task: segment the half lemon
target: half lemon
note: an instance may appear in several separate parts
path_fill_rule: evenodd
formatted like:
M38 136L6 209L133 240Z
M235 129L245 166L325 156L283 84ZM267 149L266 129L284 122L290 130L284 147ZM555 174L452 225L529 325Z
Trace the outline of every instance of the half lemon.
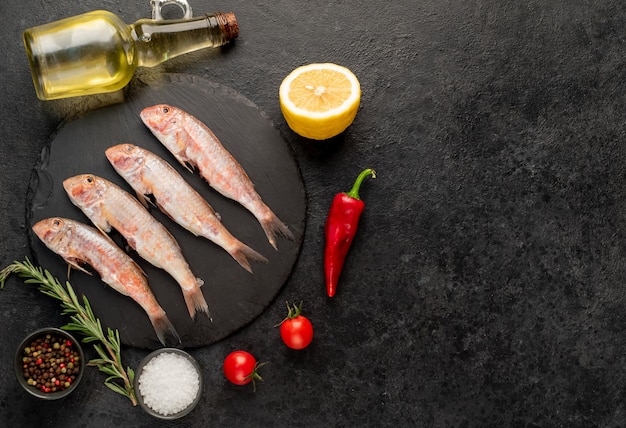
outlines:
M279 93L280 107L288 125L293 131L304 137L317 140L325 140L340 134L353 122L360 104L361 93L360 84L356 76L348 68L332 63L315 63L295 68L283 81L280 86Z

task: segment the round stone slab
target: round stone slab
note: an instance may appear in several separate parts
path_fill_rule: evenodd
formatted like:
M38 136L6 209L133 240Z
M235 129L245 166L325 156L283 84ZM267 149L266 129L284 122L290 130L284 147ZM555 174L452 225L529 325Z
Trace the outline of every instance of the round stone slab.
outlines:
M77 119L66 122L54 134L34 170L27 209L29 226L46 217L67 217L91 224L87 217L71 203L62 186L63 180L76 174L90 173L112 181L135 195L129 185L117 174L103 153L108 147L122 143L131 143L148 149L165 159L206 199L220 216L223 224L237 238L265 256L269 263L252 262L252 275L245 270L222 248L203 238L192 235L154 207L150 208L151 214L166 226L178 242L194 274L204 281L202 291L209 306L212 319L200 312L194 321L190 318L179 286L165 271L152 266L132 251L116 231L109 233L113 240L130 254L146 273L151 288L182 339L181 347L200 347L216 342L251 322L265 310L288 279L299 254L305 229L306 196L299 168L291 150L268 119L251 101L228 87L190 75L167 74L150 83L138 81L129 88L124 102L92 111ZM144 107L162 103L176 106L195 116L210 128L246 171L264 201L291 230L296 240L278 239L278 252L272 248L256 219L241 205L218 194L197 173L193 173L178 163L142 123L139 114ZM118 293L101 281L95 270L91 276L73 269L69 279L79 296L84 294L104 327L118 328L123 344L154 350L161 346L145 313L133 300ZM51 251L30 230L30 241L37 263L47 269L63 283L67 278L67 266L62 259Z

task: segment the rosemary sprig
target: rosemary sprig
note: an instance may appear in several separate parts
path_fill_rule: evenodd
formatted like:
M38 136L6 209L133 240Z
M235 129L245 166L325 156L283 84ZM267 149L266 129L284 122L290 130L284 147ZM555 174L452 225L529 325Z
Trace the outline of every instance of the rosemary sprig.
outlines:
M14 262L0 271L0 289L4 287L6 279L12 274L16 274L20 277L26 278L24 282L28 284L37 284L41 292L60 301L63 310L62 314L70 316L71 322L61 328L65 330L76 331L84 336L82 342L87 343L92 343L100 358L90 360L88 365L97 367L102 372L108 375L104 383L110 389L129 398L134 406L138 405L133 385L134 373L131 367L123 368L121 357L121 344L118 330L107 329L107 334L104 333L99 319L95 317L87 298L84 295L81 304L70 283L66 280L65 287L48 271L33 265L27 257L24 262Z

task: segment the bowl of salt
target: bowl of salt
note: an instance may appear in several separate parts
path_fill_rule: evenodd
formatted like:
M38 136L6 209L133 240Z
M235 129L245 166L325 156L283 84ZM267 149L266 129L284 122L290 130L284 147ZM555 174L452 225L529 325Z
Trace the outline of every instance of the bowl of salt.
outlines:
M187 353L177 348L162 348L147 355L140 363L135 373L134 386L139 406L146 412L152 416L161 419L177 419L183 417L193 410L200 400L202 387L202 377L200 367L195 359Z

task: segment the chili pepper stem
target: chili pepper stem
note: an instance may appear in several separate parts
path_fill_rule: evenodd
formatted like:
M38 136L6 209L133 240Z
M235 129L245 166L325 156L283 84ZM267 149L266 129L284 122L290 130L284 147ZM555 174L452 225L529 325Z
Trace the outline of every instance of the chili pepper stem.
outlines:
M371 175L372 178L376 178L376 174L375 170L369 168L362 171L357 178L352 188L349 192L346 192L347 195L355 199L360 200L359 193L360 187L362 183L366 177Z

